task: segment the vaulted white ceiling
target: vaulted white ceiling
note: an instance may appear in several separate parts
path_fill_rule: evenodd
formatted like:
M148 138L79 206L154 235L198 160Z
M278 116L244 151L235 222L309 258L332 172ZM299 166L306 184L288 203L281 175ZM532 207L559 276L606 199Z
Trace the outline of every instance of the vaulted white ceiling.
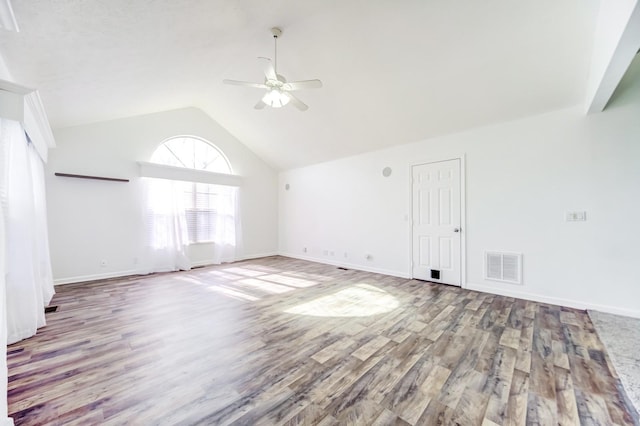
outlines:
M584 103L599 0L302 0L108 0L33 0L12 2L20 33L0 33L0 51L16 82L38 88L53 127L63 127L189 106L199 107L265 160L280 169L300 166ZM292 108L253 110L253 106L263 93L258 89L222 85L223 78L261 82L264 78L258 56L273 56L273 42L269 29L277 25L284 31L278 45L279 72L291 80L321 78L323 89L296 92L311 108L304 113Z

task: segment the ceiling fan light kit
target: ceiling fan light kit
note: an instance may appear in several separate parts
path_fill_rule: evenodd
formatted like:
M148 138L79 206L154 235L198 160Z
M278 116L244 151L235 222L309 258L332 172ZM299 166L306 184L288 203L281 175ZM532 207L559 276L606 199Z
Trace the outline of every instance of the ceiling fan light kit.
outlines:
M267 105L274 108L278 108L284 106L288 104L290 100L289 96L281 90L276 88L272 88L264 96L261 101Z
M275 108L280 108L290 103L296 107L299 111L306 111L309 107L290 92L298 90L319 88L322 87L322 83L319 79L288 82L283 75L277 74L277 39L281 36L282 32L278 27L270 29L274 39L274 59L272 64L270 58L258 58L266 61L264 83L257 83L233 80L222 80L226 84L237 85L255 88L266 89L267 93L262 97L254 107L256 109L263 109L266 105Z

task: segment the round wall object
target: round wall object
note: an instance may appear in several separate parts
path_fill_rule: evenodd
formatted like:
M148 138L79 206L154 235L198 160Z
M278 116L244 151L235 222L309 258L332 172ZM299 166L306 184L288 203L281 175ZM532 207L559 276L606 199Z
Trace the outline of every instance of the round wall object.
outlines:
M385 177L389 177L392 173L392 169L389 167L385 167L382 171L382 175Z

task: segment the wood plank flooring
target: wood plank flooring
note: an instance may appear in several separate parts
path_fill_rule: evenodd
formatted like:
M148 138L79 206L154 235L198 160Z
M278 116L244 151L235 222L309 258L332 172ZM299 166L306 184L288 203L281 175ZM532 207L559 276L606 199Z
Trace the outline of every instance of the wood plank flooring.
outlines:
M628 400L585 311L469 291L453 287L367 273L281 257L272 257L183 272L60 286L52 303L60 307L47 315L48 323L35 337L9 346L9 410L17 425L156 425L227 424L250 425L428 425L432 424L483 425L628 425L639 424L639 417Z

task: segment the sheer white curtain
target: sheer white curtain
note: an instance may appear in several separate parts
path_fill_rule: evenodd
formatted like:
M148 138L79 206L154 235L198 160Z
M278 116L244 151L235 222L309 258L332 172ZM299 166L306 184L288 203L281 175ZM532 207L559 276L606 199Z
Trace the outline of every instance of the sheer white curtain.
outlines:
M219 264L224 261L227 262L235 260L238 249L238 242L241 240L240 235L241 229L238 214L238 188L229 186L216 185L216 191L218 194L214 229L213 250L212 263Z
M200 253L207 253L208 263L216 264L235 260L239 249L241 229L238 211L238 188L224 185L198 184L206 186L206 191L200 187L203 205L193 201L194 182L155 178L144 178L146 201L145 219L147 231L147 252L142 264L142 272L160 272L176 270L190 270L191 261L188 256L188 247L190 243L189 233L193 232L193 241L198 241ZM203 222L198 226L198 219ZM189 206L185 200L190 200Z
M0 119L0 198L4 214L5 238L5 266L7 340L9 344L34 335L38 327L45 325L44 308L50 301L54 291L49 253L43 164L35 149L28 141L21 124L12 120Z
M184 204L184 182L163 179L146 178L144 183L146 187L146 214L148 251L147 258L143 260L143 269L147 272L159 272L190 269L190 263L187 253L187 248L189 240Z
M9 424L7 417L8 414L6 394L7 396L8 375L6 353L7 332L6 321L6 302L5 279L5 243L4 220L4 213L2 207L2 203L0 203L0 351L2 351L0 358L0 425L5 423Z
M35 267L35 272L36 278L41 284L42 297L44 305L48 305L55 293L52 270L48 236L45 177L44 172L44 163L39 155L35 146L31 142L28 146L28 152L32 182L32 187L34 199L35 215L35 221L34 225L35 233L34 247Z

